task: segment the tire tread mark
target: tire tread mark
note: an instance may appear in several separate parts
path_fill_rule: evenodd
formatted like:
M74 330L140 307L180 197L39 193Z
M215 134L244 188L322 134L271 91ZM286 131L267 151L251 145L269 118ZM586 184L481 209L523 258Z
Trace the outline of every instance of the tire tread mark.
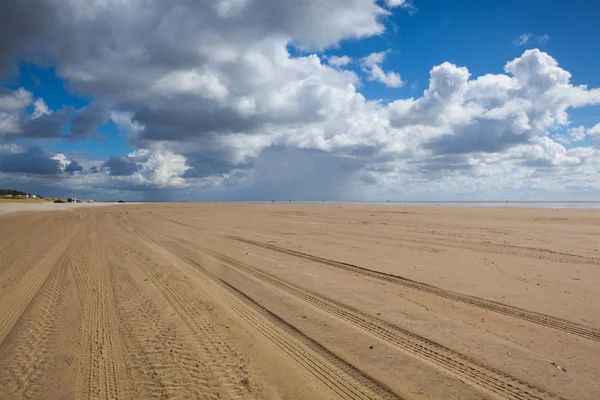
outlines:
M558 396L494 368L485 365L471 357L466 356L435 342L337 301L315 292L298 286L222 254L208 249L199 247L184 239L178 239L176 246L185 246L201 253L207 254L212 257L252 276L346 321L391 344L417 357L449 372L453 375L471 382L472 386L481 388L503 398L516 399L558 399ZM189 262L196 264L194 260L186 257Z
M576 335L594 341L600 341L600 330L583 326L570 321L502 303L444 289L425 283L409 279L404 277L370 269L352 264L336 261L281 247L244 238L228 235L227 238L265 249L270 250L341 269L373 278L386 282L392 283L444 298L477 307L494 312Z
M390 388L361 371L301 332L244 294L213 276L202 268L197 268L166 249L173 258L177 259L184 268L188 269L190 275L197 284L225 304L243 320L255 329L266 339L293 359L333 391L341 397L347 399L402 399L399 395L393 392ZM161 245L148 238L147 240L158 246Z
M192 398L217 399L218 385L210 371L189 341L185 340L186 336L177 325L170 324L161 318L161 314L152 299L144 297L128 273L114 273L113 280L116 284L115 294L119 300L118 312L124 333L123 340L127 356L126 361L131 377L131 398L156 398L187 399Z
M82 257L73 257L74 269L83 298L82 320L83 324L81 331L83 345L81 349L79 360L79 371L77 385L77 398L81 398L115 400L120 398L120 367L122 363L120 356L120 347L118 341L118 329L115 325L114 299L113 290L108 273L109 266L100 260L104 250L103 245L102 233L96 225L95 221L91 221L91 225L86 226L89 236L84 238L87 243L91 243L92 248L81 247L82 254L90 254L92 259L85 263L86 259Z
M48 363L48 353L53 347L56 331L57 314L60 303L62 302L66 271L65 259L63 256L59 261L56 269L51 273L44 285L40 290L39 300L25 311L23 321L24 329L29 329L27 333L17 338L15 346L17 352L11 353L11 363L19 363L3 371L9 374L0 384L0 388L11 391L6 394L7 398L20 399L39 398L40 388L38 383L42 374Z
M201 345L197 347L202 352L204 360L222 388L226 391L230 398L242 398L248 394L241 382L248 377L247 363L241 361L237 353L207 320L206 311L202 312L198 306L188 301L164 275L160 273L158 268L150 258L123 242L115 242L114 246L126 258L135 264L141 264L155 284L166 297L172 307L179 315Z
M52 249L45 251L45 246L40 247L32 252L26 251L14 261L14 274L21 273L20 280L16 275L10 280L13 282L9 288L0 295L0 344L5 339L46 281L51 272L58 261L66 251L70 244L71 239L75 236L75 231L70 233L55 245ZM16 266L22 267L27 260L30 268L22 273Z

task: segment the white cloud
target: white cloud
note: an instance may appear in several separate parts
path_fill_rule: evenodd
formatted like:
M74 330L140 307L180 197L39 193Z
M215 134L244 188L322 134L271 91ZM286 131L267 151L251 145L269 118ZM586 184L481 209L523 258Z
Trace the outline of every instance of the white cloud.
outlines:
M51 157L49 157L53 160L54 160L58 161L60 168L60 169L64 171L67 166L70 162L67 158L63 153L58 153Z
M189 185L182 177L187 169L185 157L174 153L166 149L140 149L127 156L139 164L139 170L125 179L133 184L161 188L180 188Z
M133 114L128 112L112 111L110 115L110 119L121 129L126 132L132 134L136 134L144 130L144 126L134 121L133 120Z
M49 115L53 112L50 111L42 98L38 98L33 104L34 108L34 110L30 117L32 119L36 119L44 115Z
M600 138L600 123L598 123L591 128L587 130L587 133L588 135Z
M228 97L228 90L222 83L217 75L214 71L210 71L189 70L187 71L176 71L168 73L161 77L154 85L151 90L161 96L172 97L170 96L184 95L197 96L201 98L214 99L222 102Z
M545 44L550 40L550 36L548 34L544 34L536 36L535 36L531 34L521 34L513 43L518 46L522 46L530 44L535 41L536 43L541 44Z
M536 37L536 41L541 44L545 44L546 43L550 40L550 36L548 34L544 34Z
M342 67L350 63L352 60L349 56L345 55L341 56L332 56L328 57L328 64L332 65L336 67Z
M529 34L522 34L513 42L518 46L522 46L528 44L533 35Z
M368 75L368 80L380 82L389 87L397 88L403 86L405 82L403 82L399 74L393 71L384 72L381 66L385 59L387 52L374 52L361 59L361 69Z
M385 0L385 3L387 7L391 8L400 7L409 10L409 12L413 12L416 11L416 8L411 0Z
M566 144L570 144L576 142L584 140L586 136L586 128L583 126L577 126L579 127L570 128L566 134L560 134L554 136L554 140L560 143Z
M32 93L22 88L17 89L19 90L13 91L8 90L4 93L0 92L0 136L18 133L21 131L21 120L26 107L30 105L33 100Z
M404 6L408 3L407 0L386 0L386 5L389 7L393 7Z

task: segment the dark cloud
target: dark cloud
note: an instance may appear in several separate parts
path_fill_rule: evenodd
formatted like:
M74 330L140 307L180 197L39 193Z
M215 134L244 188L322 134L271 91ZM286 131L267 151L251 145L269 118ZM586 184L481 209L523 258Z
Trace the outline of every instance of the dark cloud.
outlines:
M87 136L96 134L98 127L107 123L110 117L110 112L106 107L96 104L92 104L78 111L73 117L71 121L70 130L72 137L83 138Z
M231 108L223 108L215 109L211 106L204 107L199 103L197 109L174 108L158 109L144 109L134 114L134 121L144 126L144 131L140 134L141 138L151 140L184 140L214 132L227 133L243 131L250 132L256 129L264 123L259 117L254 116L246 117L241 115Z
M70 110L64 109L48 115L42 115L34 119L28 118L23 121L22 128L22 133L15 135L21 137L47 139L58 138L62 136L64 130L68 123L69 119Z
M425 148L431 150L433 154L437 155L450 154L464 154L476 152L494 153L502 151L520 144L527 143L531 138L534 133L530 130L523 132L516 129L509 122L502 120L496 120L480 119L468 125L460 126L455 128L453 133L444 135L429 142L424 144Z
M111 158L103 163L102 168L109 170L109 175L114 176L130 176L138 171L138 166L136 162L127 157L123 156L112 156Z
M66 166L65 171L66 172L71 172L69 173L77 172L81 172L84 170L82 166L76 161L72 161Z
M429 157L423 159L412 161L411 164L416 166L420 172L426 175L438 175L446 172L463 171L471 170L474 167L468 162L469 160L467 156L460 154L450 154L448 155Z
M53 21L55 16L55 9L51 7L49 2L44 0L2 0L0 3L0 79L15 70L15 61L26 53L31 47L35 47Z
M253 160L242 161L240 162L236 161L235 153L231 148L214 146L210 147L197 149L193 152L185 154L186 160L186 165L190 167L183 175L184 178L202 178L214 175L218 175L227 173L235 169L247 169L253 167Z
M0 156L0 172L17 173L24 173L42 175L54 175L62 173L60 162L59 161L52 159L45 151L38 147L32 147L21 153L11 154Z

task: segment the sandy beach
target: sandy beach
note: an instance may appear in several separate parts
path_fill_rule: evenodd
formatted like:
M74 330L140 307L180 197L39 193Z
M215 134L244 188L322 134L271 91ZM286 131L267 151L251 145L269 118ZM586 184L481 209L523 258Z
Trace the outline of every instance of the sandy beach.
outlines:
M11 201L0 202L0 215L11 213L29 211L50 211L71 210L80 208L104 206L117 205L117 202L105 203L63 203L41 202Z
M151 203L72 208L65 212L37 211L0 213L0 399L135 399L158 398L207 399L552 399L596 400L600 393L600 210L350 206ZM68 205L41 204L48 208Z

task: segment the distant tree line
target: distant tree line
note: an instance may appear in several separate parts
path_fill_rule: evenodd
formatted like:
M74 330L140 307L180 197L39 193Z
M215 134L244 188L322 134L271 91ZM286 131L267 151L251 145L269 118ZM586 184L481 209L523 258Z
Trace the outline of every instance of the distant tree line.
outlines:
M22 191L9 189L0 189L0 196L11 195L16 196L21 195L25 195L28 194Z

